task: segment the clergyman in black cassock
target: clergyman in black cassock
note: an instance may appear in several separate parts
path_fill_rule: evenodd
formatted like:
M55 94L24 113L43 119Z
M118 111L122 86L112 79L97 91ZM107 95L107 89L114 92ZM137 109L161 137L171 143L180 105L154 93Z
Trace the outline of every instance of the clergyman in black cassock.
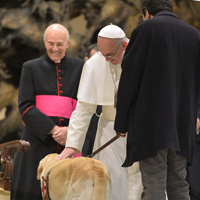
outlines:
M60 31L64 31L60 24L53 24L45 38L47 53L39 58L25 62L22 67L21 77L19 91L19 108L23 121L25 125L22 137L22 139L30 142L30 151L24 153L18 152L14 164L14 170L12 182L11 197L12 200L41 200L42 198L40 186L40 181L37 180L37 168L40 160L48 154L53 153L59 153L63 150L65 143L56 138L54 139L51 132L54 127L64 128L68 126L70 116L76 105L76 97L80 78L84 61L80 59L73 58L65 54L66 47L62 48L68 38L65 32L62 39Z

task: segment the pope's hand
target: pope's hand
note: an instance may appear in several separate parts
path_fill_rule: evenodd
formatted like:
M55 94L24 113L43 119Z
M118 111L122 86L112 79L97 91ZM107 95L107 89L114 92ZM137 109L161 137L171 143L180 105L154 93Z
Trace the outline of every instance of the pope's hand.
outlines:
M67 147L66 147L56 159L57 160L62 159L60 158L65 158L63 159L68 158L73 158L76 152L76 149L75 148Z

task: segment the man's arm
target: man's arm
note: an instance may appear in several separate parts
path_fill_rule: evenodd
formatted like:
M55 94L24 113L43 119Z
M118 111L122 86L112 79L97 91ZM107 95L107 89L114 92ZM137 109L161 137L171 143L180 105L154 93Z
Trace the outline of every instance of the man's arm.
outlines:
M75 156L73 155L77 152L81 151L83 144L85 140L86 135L92 115L95 113L97 105L80 102L77 102L76 110L72 113L68 129L68 133L65 147L66 147L59 156L59 158L71 158Z

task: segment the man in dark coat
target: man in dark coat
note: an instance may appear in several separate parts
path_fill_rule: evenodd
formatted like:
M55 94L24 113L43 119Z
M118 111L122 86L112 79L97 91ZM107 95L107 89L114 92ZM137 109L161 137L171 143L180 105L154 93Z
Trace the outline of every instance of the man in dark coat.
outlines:
M200 88L200 35L199 31L178 19L173 13L173 3L169 0L144 0L142 4L142 10L144 21L132 32L131 39L125 53L122 65L122 73L119 85L117 103L117 111L114 129L122 135L128 132L127 145L127 156L123 167L131 166L134 162L139 161L144 189L141 199L150 200L162 200L166 199L165 190L169 200L190 200L188 186L185 180L186 174L186 163L192 161L195 139L197 112Z
M59 24L53 24L46 28L44 36L44 42L47 53L39 58L23 63L19 92L19 108L23 121L25 125L22 139L30 142L30 151L26 153L18 153L14 165L14 170L12 182L11 197L12 200L41 200L42 198L40 186L40 183L37 179L37 168L40 160L48 154L57 152L60 153L64 147L66 139L69 120L72 112L75 108L76 104L76 97L81 73L84 62L83 60L73 58L66 55L66 49L68 48L70 40L68 30L63 26Z

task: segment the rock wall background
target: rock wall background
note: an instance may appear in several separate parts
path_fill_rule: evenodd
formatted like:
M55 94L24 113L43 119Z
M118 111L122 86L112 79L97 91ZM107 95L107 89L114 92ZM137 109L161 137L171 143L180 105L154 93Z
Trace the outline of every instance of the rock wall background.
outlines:
M22 63L30 59L36 58L45 52L43 41L43 33L46 27L53 23L60 23L66 26L70 33L71 42L68 50L68 54L75 57L83 58L89 45L96 42L97 34L102 27L111 23L118 25L124 30L129 38L133 29L141 21L140 4L140 0L59 0L55 1L45 0L2 0L0 3L0 143L15 139L19 139L23 128L17 106L18 90ZM200 30L200 2L195 2L191 0L174 0L174 12L179 18Z

